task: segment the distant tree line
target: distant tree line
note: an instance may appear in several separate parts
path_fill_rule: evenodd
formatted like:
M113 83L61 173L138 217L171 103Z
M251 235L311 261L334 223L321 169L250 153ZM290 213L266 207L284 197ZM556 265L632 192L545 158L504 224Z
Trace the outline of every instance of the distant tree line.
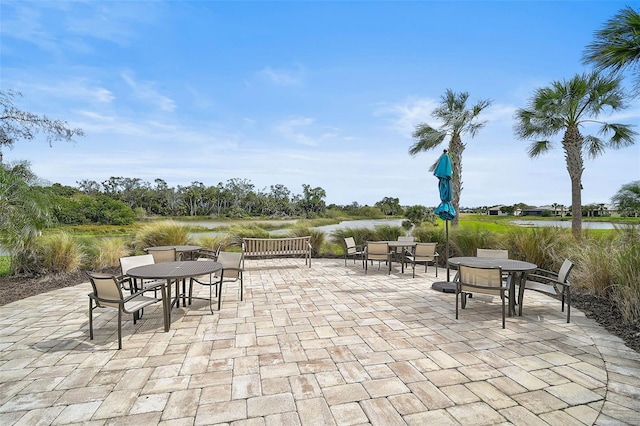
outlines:
M42 189L52 196L53 215L59 224L83 224L88 223L125 224L133 222L136 217L149 216L177 217L184 216L210 216L236 218L255 216L270 217L289 217L293 216L310 218L323 215L327 207L325 202L326 192L323 188L302 184L302 194L295 194L282 184L271 185L269 190L256 190L254 185L247 179L234 178L214 186L208 186L197 180L186 186L171 187L162 179L157 179L151 183L138 178L112 177L100 183L92 180L83 180L78 183L78 187L64 186L57 183Z
M301 194L296 194L281 184L272 185L267 189L259 190L247 179L233 178L212 187L196 180L187 186L170 187L163 179L156 179L151 183L138 178L112 177L100 183L92 180L81 180L76 187L66 186L56 183L39 189L49 197L54 223L61 225L102 224L121 225L133 223L139 217L223 217L227 218L264 217L278 218L293 217L313 218L327 216L329 210L348 216L377 218L385 216L406 217L416 224L426 220L433 221L432 209L422 206L402 207L398 198L385 197L371 206L362 206L355 201L348 205L326 204L326 190L303 183Z

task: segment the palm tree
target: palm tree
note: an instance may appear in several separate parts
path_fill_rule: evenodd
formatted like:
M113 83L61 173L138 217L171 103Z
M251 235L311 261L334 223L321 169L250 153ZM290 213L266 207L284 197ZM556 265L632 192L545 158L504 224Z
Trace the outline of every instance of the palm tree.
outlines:
M11 272L29 274L36 271L35 243L49 218L49 201L43 192L37 188L37 177L30 171L28 163L24 162L12 166L6 165L0 165L0 224L0 245L9 252L11 259Z
M470 95L466 92L457 93L448 88L441 98L441 104L430 114L443 123L437 130L426 123L418 124L412 136L416 141L409 150L410 155L414 156L420 152L434 149L444 141L446 137L450 136L448 151L452 166L452 203L456 211L459 212L459 203L462 186L462 153L466 145L462 141L462 135L468 133L473 138L486 123L477 120L480 113L491 104L491 100L481 100L467 110L467 101ZM457 226L459 218L457 214L452 222L452 226ZM436 163L429 169L433 171Z
M554 81L551 86L537 89L527 108L518 110L516 114L517 122L515 126L515 133L520 139L544 138L533 142L527 151L530 157L535 158L552 148L552 142L546 138L563 132L562 142L567 168L571 181L572 203L571 211L572 217L572 232L577 239L581 238L581 204L582 174L584 170L583 149L589 157L594 158L603 153L606 147L617 149L635 143L634 137L638 134L627 125L601 122L597 118L606 110L616 111L625 108L619 77L604 76L596 72L588 74L577 75L567 81ZM594 123L599 125L598 135L611 136L607 141L596 136L590 135L583 136L580 131L581 127Z
M634 68L640 71L640 14L629 6L619 11L614 17L607 21L603 28L595 33L595 40L586 47L583 57L584 63L593 63L598 71L609 70L619 72L627 68ZM640 92L640 72L637 73L635 85L636 89Z
M621 215L630 217L633 216L637 217L640 212L640 180L624 184L617 193L612 197L612 201Z

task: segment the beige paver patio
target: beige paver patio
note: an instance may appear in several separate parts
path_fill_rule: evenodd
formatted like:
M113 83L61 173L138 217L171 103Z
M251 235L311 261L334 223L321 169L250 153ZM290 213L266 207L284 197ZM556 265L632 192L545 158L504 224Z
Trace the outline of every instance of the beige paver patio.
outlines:
M539 293L527 294L524 317L507 318L506 330L501 329L500 302L480 295L473 297L455 321L454 295L431 290L435 276L418 267L416 279L396 268L391 275L374 267L365 275L361 266L338 259L314 259L310 269L299 259L247 260L244 302L239 301L237 283L225 287L222 310L211 315L207 301L195 300L192 305L173 310L171 330L165 334L159 305L145 310L142 320L134 325L130 316L123 323L123 350L117 351L116 311L96 310L94 341L88 337L88 283L33 297L0 307L0 424L197 424L316 425L393 424L640 424L640 355L574 308L570 325L555 303ZM209 289L195 289L204 297Z

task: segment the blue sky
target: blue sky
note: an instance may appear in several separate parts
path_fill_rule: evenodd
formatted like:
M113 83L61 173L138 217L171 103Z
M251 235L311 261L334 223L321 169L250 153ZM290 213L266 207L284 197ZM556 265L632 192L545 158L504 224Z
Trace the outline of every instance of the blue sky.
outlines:
M402 205L438 205L437 179L427 170L442 152L440 148L411 157L408 153L416 123L437 124L430 115L447 89L469 92L471 104L485 98L494 101L481 117L488 122L476 137L464 136L461 206L525 203L536 205L571 204L569 180L558 136L555 150L535 160L526 156L527 141L517 140L513 131L515 109L525 107L535 89L589 70L580 60L584 49L604 23L627 5L638 8L638 2L598 1L531 2L521 1L270 2L16 1L1 1L0 87L23 92L18 107L64 120L86 132L86 137L48 147L46 140L19 141L12 150L4 150L5 161L29 160L40 178L72 186L85 179L101 182L112 176L136 177L152 183L159 177L175 188L197 181L211 186L235 177L250 180L258 191L280 183L299 195L304 184L325 189L328 203L370 205L386 197L398 197ZM585 162L583 203L607 203L621 185L640 179L640 140L635 145ZM601 118L633 125L640 131L640 102L636 98L625 111Z

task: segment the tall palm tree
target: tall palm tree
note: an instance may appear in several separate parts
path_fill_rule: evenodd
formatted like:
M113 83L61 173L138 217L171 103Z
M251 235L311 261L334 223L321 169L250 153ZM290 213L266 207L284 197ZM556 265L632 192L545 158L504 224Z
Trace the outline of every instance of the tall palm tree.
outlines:
M637 72L635 84L636 90L640 91L640 14L628 5L606 23L601 29L595 33L595 40L586 47L583 57L584 63L593 63L598 71L609 70L618 72L628 68L634 68Z
M456 211L459 212L459 203L462 186L462 153L466 145L462 141L462 135L467 133L473 138L486 123L478 120L479 114L491 104L491 100L481 100L471 107L467 109L467 103L469 96L468 92L457 93L448 88L441 98L441 103L430 115L442 122L438 130L426 123L418 124L412 136L417 142L409 148L409 153L413 156L423 151L428 151L437 147L448 137L450 137L448 151L452 166L452 203ZM459 217L457 214L452 222L452 226L458 226ZM429 169L433 171L436 163Z
M603 112L620 110L625 108L619 77L604 76L596 72L587 74L577 75L567 81L554 81L551 86L537 89L527 107L516 112L515 134L522 139L545 138L533 141L528 150L529 157L535 158L552 148L552 142L546 138L562 133L562 146L564 151L568 173L571 180L572 216L572 232L576 238L580 239L582 230L581 207L582 174L584 170L583 151L590 157L594 158L603 153L607 147L616 149L632 145L637 134L629 125L609 123L597 120ZM598 124L597 134L610 138L605 140L593 135L582 136L580 129L589 124Z

